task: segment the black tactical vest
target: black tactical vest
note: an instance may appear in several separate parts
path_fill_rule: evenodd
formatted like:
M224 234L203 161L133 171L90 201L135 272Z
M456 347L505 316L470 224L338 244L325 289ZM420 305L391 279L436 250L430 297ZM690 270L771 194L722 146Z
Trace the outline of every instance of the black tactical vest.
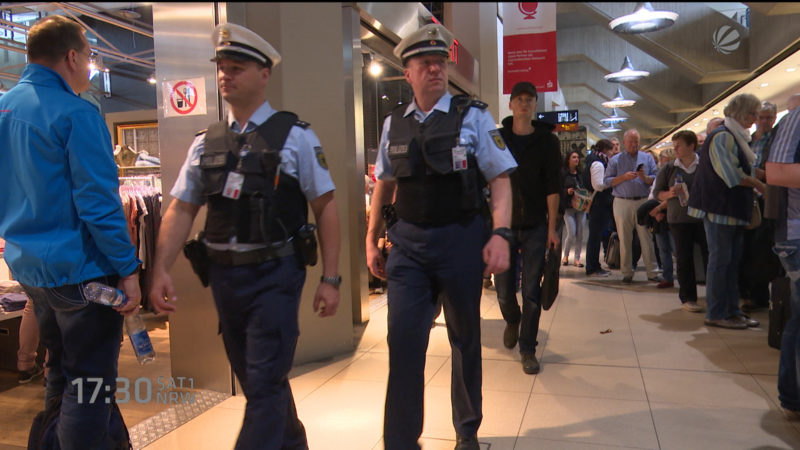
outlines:
M485 108L486 104L471 99L461 94L452 98L448 113L434 110L425 122L419 123L413 114L403 117L408 105L402 105L392 111L388 153L391 162L392 172L398 183L395 207L399 218L415 224L432 225L442 225L457 222L472 217L480 212L483 200L481 190L485 183L473 154L467 155L467 169L454 171L453 148L458 146L462 123L471 106Z
M200 156L203 184L203 194L207 197L208 209L204 236L210 243L228 243L235 235L237 243L256 243L281 241L293 235L299 227L307 222L307 209L306 200L296 179L278 171L280 163L280 153L292 127L296 125L306 128L308 124L298 120L296 114L281 111L274 114L265 122L252 131L244 134L232 132L225 121L212 124L206 132L204 153ZM222 195L228 177L231 171L243 175L244 179L238 199L229 198Z

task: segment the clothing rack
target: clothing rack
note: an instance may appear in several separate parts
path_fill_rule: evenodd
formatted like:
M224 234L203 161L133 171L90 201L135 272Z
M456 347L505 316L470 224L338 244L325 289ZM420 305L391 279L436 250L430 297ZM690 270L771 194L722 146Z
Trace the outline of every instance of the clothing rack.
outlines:
M161 180L159 174L146 174L148 175L128 176L123 176L119 177L120 183L120 189L124 186L148 186L157 188L158 192L161 193ZM122 194L122 191L119 192Z
M145 176L121 177L119 191L123 210L127 223L131 241L136 248L136 256L143 262L139 276L140 287L142 294L141 304L145 310L154 311L147 295L149 293L152 280L151 268L154 260L155 250L161 219L161 203L162 199L160 181L154 174Z

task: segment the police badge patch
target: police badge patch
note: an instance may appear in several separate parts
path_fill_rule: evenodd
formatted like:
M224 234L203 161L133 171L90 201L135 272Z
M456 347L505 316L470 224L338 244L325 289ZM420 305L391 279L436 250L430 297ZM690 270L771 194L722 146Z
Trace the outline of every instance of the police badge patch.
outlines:
M492 139L498 149L503 150L507 147L501 135L499 130L491 130L488 132Z
M316 156L318 162L320 166L326 170L328 170L328 166L324 155L322 151L322 148L318 146L315 146L314 149Z

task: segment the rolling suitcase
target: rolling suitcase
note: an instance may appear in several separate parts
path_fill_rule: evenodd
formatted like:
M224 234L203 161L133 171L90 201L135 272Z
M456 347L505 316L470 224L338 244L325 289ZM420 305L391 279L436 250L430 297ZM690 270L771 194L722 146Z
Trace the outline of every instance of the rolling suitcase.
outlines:
M617 232L612 232L609 238L607 249L605 256L605 261L607 266L612 269L620 269L620 243L619 238Z
M791 309L790 292L790 279L785 276L774 279L771 284L771 290L769 312L768 341L768 345L773 348L780 349L783 330L792 313Z

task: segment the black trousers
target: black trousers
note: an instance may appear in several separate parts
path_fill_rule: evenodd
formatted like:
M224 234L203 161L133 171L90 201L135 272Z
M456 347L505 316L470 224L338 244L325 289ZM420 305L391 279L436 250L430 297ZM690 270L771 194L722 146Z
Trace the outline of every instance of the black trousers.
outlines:
M697 294L694 258L694 247L695 243L699 244L701 251L704 267L704 272L708 262L708 249L703 222L695 222L691 223L670 223L669 228L674 240L677 263L677 277L679 285L679 297L682 303L690 301L697 301Z

